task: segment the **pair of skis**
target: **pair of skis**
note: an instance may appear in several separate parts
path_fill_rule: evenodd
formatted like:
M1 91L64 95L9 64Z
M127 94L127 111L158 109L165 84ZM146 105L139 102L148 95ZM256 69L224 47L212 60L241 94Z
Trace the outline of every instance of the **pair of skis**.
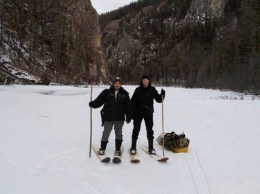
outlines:
M170 158L166 157L163 157L157 154L150 154L148 151L148 147L142 144L141 149L152 158L160 162L165 162ZM93 145L93 148L97 156L101 162L103 162L107 163L111 161L111 158L105 155L99 155L98 152L99 148L97 147L99 146ZM139 157L139 153L138 152L135 154L131 154L129 149L129 152L130 162L135 163L139 163L140 161ZM113 163L120 163L121 161L122 154L119 156L115 156L114 154ZM123 154L123 147L122 146L121 150Z
M143 146L142 144L141 149L146 153L152 158L160 162L167 162L165 161L169 160L169 158L164 156L161 156L156 153L157 154L150 154L148 150L148 147L144 145Z
M93 148L97 156L101 162L107 163L111 161L111 158L105 155L99 155L98 150L99 152L99 149L97 145L92 145ZM112 162L115 163L120 163L121 161L122 154L123 150L123 145L121 148L121 155L119 156L114 155Z
M150 154L148 151L148 148L146 146L142 145L141 148L141 149L153 159L154 159L160 162L165 162L170 158L166 157L163 157L157 154L158 153L154 154ZM130 160L130 162L134 163L138 163L140 162L139 158L139 154L137 151L136 154L131 154L129 150Z

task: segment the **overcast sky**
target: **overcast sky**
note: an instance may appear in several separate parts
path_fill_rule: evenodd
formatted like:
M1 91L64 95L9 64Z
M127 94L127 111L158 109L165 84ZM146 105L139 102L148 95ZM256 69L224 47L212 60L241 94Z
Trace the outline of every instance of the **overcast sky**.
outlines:
M136 0L91 0L93 6L99 14L109 12L107 11L111 11L120 7L130 4L132 2L138 1Z

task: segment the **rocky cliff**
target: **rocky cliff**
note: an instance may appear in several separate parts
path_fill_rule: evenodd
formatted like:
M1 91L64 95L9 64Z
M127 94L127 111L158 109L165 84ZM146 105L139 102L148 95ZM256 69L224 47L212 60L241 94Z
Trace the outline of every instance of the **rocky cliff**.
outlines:
M0 61L3 68L7 69L11 72L14 67L17 71L22 71L34 76L38 79L67 84L82 84L90 82L92 80L96 82L103 82L105 83L109 81L109 75L106 64L106 59L101 48L101 40L99 24L99 17L96 11L92 6L90 0L80 0L76 1L70 0L59 0L55 1L47 0L37 0L33 1L27 0L21 1L15 1L8 0L4 1L0 1L1 16L1 42L0 47L1 57Z

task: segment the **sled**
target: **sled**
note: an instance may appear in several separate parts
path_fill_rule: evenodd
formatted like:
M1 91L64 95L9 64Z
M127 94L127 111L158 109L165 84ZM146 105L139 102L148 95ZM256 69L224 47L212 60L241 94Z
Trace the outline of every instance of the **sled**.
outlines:
M170 151L173 151L175 153L187 153L188 151L188 147L183 147L185 148L174 148Z
M188 147L185 147L181 148L173 148L169 151L171 151L175 153L187 153L188 151ZM161 145L162 147L162 142L158 142L160 146Z

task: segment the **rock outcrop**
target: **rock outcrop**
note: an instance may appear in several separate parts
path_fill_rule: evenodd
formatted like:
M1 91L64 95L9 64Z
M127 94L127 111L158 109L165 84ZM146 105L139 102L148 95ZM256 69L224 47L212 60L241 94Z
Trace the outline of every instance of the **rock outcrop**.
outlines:
M99 22L99 17L95 9L93 8L90 0L59 0L55 1L45 0L37 0L33 1L25 0L23 2L7 0L0 2L0 6L4 15L1 25L2 29L1 37L0 52L2 58L0 59L1 65L7 64L44 80L49 79L50 81L65 84L81 84L88 83L92 80L97 83L105 83L109 81L109 73L107 69L107 64L105 56L101 48L101 40Z

